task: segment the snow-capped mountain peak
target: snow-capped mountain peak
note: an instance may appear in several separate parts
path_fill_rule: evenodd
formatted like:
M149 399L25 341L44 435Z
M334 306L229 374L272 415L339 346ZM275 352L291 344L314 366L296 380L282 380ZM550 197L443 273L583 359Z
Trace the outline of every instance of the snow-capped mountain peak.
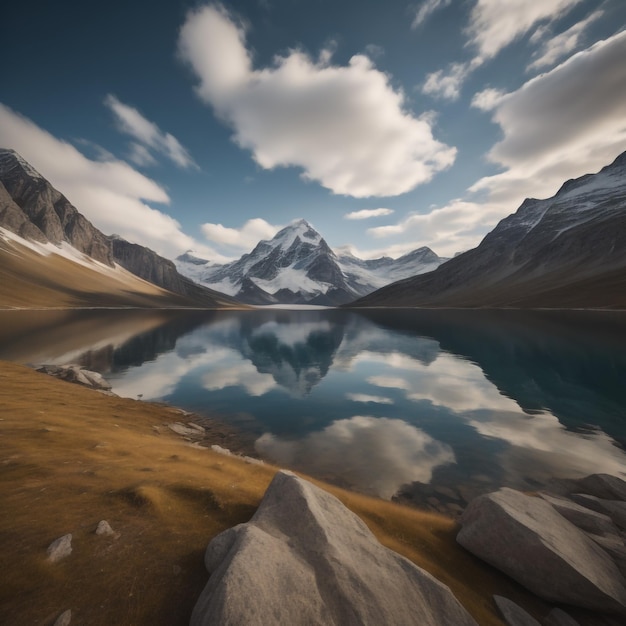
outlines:
M190 251L178 257L175 262L179 271L183 274L202 284L252 304L266 304L279 303L300 304L307 303L333 305L346 303L392 281L434 269L444 261L427 248L419 249L396 261L389 257L365 261L350 254L336 254L309 222L304 219L297 219L282 229L271 239L260 241L253 250L236 261L223 265L213 264L198 258Z

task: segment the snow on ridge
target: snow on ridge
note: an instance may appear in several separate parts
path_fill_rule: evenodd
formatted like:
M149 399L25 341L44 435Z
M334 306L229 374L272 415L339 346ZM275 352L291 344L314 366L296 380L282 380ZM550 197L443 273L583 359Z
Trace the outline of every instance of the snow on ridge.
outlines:
M36 179L43 179L43 176L29 163L25 160L15 151L11 149L6 149L4 150L0 150L0 167L3 171L8 172L18 167L22 168L29 177Z

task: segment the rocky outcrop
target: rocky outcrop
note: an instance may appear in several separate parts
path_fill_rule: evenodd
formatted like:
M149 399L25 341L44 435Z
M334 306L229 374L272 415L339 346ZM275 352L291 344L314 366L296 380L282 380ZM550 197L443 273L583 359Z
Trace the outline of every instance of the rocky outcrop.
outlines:
M507 626L541 626L541 624L530 615L526 611L510 600L502 596L494 595L494 601Z
M98 390L107 391L111 391L111 385L106 381L102 375L96 372L88 370L79 365L69 364L71 365L41 365L36 371L50 375L65 381L83 385L90 388Z
M13 150L0 150L0 180L13 200L20 208L34 226L52 243L59 244L64 241L93 259L113 267L114 261L108 239L96 228L58 191Z
M205 563L211 576L194 609L191 621L192 626L206 626L214 624L244 624L248 626L273 624L308 625L341 624L347 626L393 624L476 626L475 622L444 585L403 557L382 546L361 520L343 506L335 497L288 472L279 472L270 485L259 508L250 522L229 529L213 539L206 550Z
M456 540L468 550L510 576L538 596L550 601L569 604L602 612L626 614L626 582L611 557L582 531L564 518L547 501L505 488L497 492L481 496L470 503L461 519L462 528Z
M14 201L2 183L0 181L0 225L12 232L17 234L21 237L43 243L47 241L45 235L32 223L28 217Z

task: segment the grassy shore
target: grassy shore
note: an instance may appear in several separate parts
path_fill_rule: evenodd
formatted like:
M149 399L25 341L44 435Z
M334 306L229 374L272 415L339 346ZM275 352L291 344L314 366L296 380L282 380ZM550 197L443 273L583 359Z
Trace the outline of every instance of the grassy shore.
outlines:
M202 556L208 541L220 531L251 518L277 467L254 464L194 447L170 431L166 424L184 419L176 408L109 396L46 376L15 364L0 361L0 624L51 624L64 609L73 609L72 623L93 625L187 625L194 603L207 579ZM504 594L539 616L549 610L520 587L465 552L454 540L458 527L451 519L353 493L313 481L338 497L367 524L382 543L404 555L448 585L481 625L501 624L491 600L492 593ZM67 533L73 533L73 553L54 565L46 560L46 547L55 539ZM224 447L232 438L232 433L215 423L208 436ZM119 537L95 536L94 529L105 518Z

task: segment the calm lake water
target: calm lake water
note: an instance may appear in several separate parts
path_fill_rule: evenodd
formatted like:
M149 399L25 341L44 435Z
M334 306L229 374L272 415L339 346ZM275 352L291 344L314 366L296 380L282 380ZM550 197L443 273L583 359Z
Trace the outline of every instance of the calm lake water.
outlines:
M0 358L30 363L80 363L104 373L118 395L167 402L201 414L219 414L223 421L248 431L261 458L382 498L430 499L437 505L466 501L476 494L505 485L533 490L556 478L570 478L600 471L623 476L626 470L626 315L620 313L479 311L373 311L365 313L331 310L268 310L189 313L122 311L0 313Z

